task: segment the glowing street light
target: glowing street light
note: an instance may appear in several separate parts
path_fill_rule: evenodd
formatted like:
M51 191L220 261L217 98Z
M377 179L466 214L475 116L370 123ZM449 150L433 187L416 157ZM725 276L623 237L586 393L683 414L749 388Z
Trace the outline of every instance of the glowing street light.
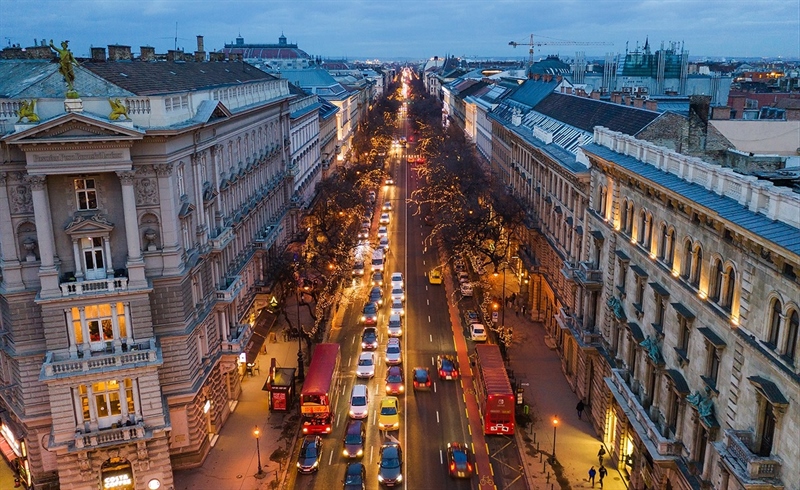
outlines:
M257 474L253 476L259 479L263 479L266 475L266 474L263 470L260 457L260 448L259 441L260 431L257 425L253 429L253 434L256 439L257 448L258 470Z
M557 428L559 421L557 417L558 416L554 416L552 420L553 427L554 431L553 440L552 459L551 463L554 464L556 459L556 442Z

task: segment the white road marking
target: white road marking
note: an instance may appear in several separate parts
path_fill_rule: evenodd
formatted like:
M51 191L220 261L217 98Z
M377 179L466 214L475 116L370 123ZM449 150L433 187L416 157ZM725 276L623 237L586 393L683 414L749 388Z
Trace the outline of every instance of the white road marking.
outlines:
M429 339L431 343L433 342L432 335L429 335Z
M373 462L374 454L374 445L371 445L370 448L370 456L369 458L371 464Z
M439 450L440 460L440 464L444 464L443 457L443 453L441 449Z
M440 419L439 412L437 409L436 414L437 423L440 423Z
M429 304L430 306L429 299L426 299L426 303L429 307Z
M435 365L435 360L433 356L431 356L431 364L434 365Z
M329 463L329 467L332 463L332 460L334 451L332 449L330 452Z
M437 386L435 382L433 384L434 391L436 394L437 390ZM438 411L437 413L437 419L438 417Z
M431 323L431 318L429 314L428 317L428 322Z

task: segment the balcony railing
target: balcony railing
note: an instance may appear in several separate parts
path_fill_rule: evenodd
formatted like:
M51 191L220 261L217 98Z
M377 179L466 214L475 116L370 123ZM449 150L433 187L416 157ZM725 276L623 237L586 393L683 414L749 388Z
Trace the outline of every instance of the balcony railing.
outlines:
M578 264L574 262L568 261L564 261L561 271L567 280L572 281L576 281L576 273L578 268Z
M135 424L95 430L90 432L75 432L75 449L81 449L91 447L91 448L144 438L146 434L144 423L140 422Z
M235 332L235 336L227 340L223 340L221 343L222 354L233 354L237 355L243 352L252 335L252 326L249 324L241 324L236 327Z
M108 351L94 352L81 358L74 358L70 354L51 351L47 352L40 377L40 381L78 374L88 374L114 368L137 367L148 364L159 365L162 361L162 356L154 338L148 340L128 345L122 345L123 348L116 352Z
M575 277L577 281L585 285L593 285L600 286L602 283L602 272L599 268L598 265L591 262L580 262L579 267L577 268Z
M242 277L237 275L227 278L227 284L224 288L221 284L216 293L216 300L221 302L230 303L237 295L242 287L243 282Z
M62 293L62 297L77 296L88 294L117 292L118 291L126 291L128 286L128 277L115 277L96 280L86 280L78 282L65 282L60 284L60 288Z
M233 229L230 227L225 227L218 233L216 237L209 239L209 243L212 249L216 251L222 251L228 243L233 240L234 236Z
M781 470L781 461L777 458L773 456L764 457L756 455L750 449L753 445L754 435L752 431L735 430L727 429L725 432L726 444L725 448L737 472L746 479L751 480L759 480L769 478L780 478Z

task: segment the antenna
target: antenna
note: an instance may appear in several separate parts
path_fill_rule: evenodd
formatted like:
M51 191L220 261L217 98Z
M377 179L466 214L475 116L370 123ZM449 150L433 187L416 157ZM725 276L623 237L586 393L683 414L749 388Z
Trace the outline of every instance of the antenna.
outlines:
M177 50L178 30L178 22L176 21L175 29L174 46L174 50L178 51Z

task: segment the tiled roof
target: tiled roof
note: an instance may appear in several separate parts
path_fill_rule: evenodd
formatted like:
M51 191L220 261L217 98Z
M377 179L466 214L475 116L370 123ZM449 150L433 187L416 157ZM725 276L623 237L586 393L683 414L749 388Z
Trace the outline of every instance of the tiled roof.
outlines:
M208 89L213 87L234 85L261 80L275 80L274 76L270 75L247 63L239 62L156 62L125 61L121 62L87 62L80 65L102 78L137 95L155 95Z
M301 58L310 59L311 57L301 49L284 47L278 48L269 47L265 48L253 47L251 48L224 48L223 52L227 54L242 54L243 58L247 59L251 58L262 59L297 59Z
M50 98L63 99L66 95L66 85L61 75L58 71L59 65L51 60L28 60L13 59L9 60L0 60L0 98L24 99L29 98ZM116 85L85 69L83 64L75 68L75 89L84 97L127 97L135 94Z
M604 146L592 143L581 148L586 152L614 163L694 202L715 213L721 218L729 222L761 237L795 254L800 256L800 229L783 222L767 218L765 215L751 211L746 207L731 198L717 194L700 185L686 181L677 176L640 161L633 157L616 152Z
M536 106L545 98L552 93L558 84L555 80L549 82L528 80L516 89L509 99L522 103L532 108Z
M618 132L634 136L661 115L657 112L630 107L578 96L552 93L539 102L534 108L538 112L585 131L592 132L596 126L602 126Z

